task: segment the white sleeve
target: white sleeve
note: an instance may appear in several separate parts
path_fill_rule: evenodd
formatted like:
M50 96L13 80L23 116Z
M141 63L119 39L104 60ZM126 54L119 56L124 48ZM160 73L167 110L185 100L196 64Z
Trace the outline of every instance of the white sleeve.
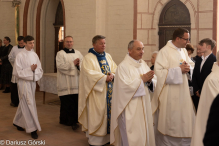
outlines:
M105 84L106 82L107 75L106 75L100 79L96 84L93 89L94 90L100 92L102 92L104 88L106 88Z
M138 89L134 95L133 97L136 97L145 96L146 94L143 81L141 79L141 83Z
M31 66L30 66L26 68L23 67L22 62L25 60L21 58L21 56L17 57L16 57L14 65L13 74L14 75L24 80L33 81L37 81L41 78L43 74L43 70L42 70L40 61L39 60L38 56L36 56L37 58L37 67L35 71L35 73L31 70Z
M62 52L58 52L56 57L56 61L57 69L58 70L62 73L68 75L73 75L71 76L75 75L75 70L77 70L77 68L75 66L73 61L71 62L65 62L64 57L61 53Z
M19 78L26 80L33 81L34 77L33 79L33 74L34 74L32 70L31 71L31 67L23 68L22 63L22 59L20 57L16 57L14 65L13 74L14 75L18 77Z
M8 59L12 66L13 67L14 66L15 56L13 49L14 51L14 47L13 47L8 56Z
M180 67L175 67L177 68L170 68L168 72L167 79L166 77L166 82L164 83L169 84L182 84L183 83L182 72Z

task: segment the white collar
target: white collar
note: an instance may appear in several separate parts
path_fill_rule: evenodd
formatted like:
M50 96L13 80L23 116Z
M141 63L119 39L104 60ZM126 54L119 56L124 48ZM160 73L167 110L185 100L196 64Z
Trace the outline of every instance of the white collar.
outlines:
M205 57L204 56L204 55L201 57L203 61L204 60L208 60L206 59L213 53L211 53Z
M25 50L28 52L32 52L33 50L34 49L28 50L24 47L24 51Z
M129 52L128 54L132 60L133 59L136 63L140 63L140 60L136 60L129 55Z
M170 40L170 43L179 51L181 51L181 48L176 47L172 42L172 40Z

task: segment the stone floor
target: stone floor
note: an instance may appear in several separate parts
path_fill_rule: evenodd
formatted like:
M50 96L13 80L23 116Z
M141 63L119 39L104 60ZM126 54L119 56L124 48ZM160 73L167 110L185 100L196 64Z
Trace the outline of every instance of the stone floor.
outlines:
M38 132L38 137L37 141L41 141L46 143L41 143L42 145L51 146L89 146L88 141L85 135L86 134L81 131L81 127L75 131L72 130L71 127L59 124L59 111L60 107L59 103L59 99L57 95L46 93L46 104L43 104L43 92L36 92L36 101L38 113L39 120L42 130L43 131ZM37 143L32 144L33 140L29 134L23 131L18 131L12 124L16 111L17 108L15 107L10 106L10 93L2 93L2 90L0 90L0 145L19 145L19 143L16 144L16 142L20 142L22 141L26 142L26 145L33 145ZM15 144L10 143L8 142L13 142L14 140ZM39 145L41 144L36 144Z

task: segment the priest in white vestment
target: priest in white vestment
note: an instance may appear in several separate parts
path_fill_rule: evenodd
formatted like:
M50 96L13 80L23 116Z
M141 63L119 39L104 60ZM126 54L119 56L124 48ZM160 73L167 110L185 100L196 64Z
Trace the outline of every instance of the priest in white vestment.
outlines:
M23 50L25 46L24 45L24 40L23 42L24 37L23 36L19 36L17 39L18 43L18 45L14 46L13 47L11 51L8 56L8 59L12 66L13 67L14 67L15 57L16 59L17 54ZM11 101L10 105L16 107L18 106L19 102L18 92L17 85L17 81L16 76L12 75L11 82Z
M66 36L64 40L64 44L65 48L57 53L56 59L57 73L57 87L58 95L60 99L61 103L60 108L60 112L59 123L68 126L72 126L72 129L75 130L79 128L78 121L78 94L80 69L80 65L83 59L83 57L79 50L73 49L73 44L74 44L72 36Z
M33 50L34 44L34 38L31 36L27 36L24 38L25 46L25 47L16 57L14 65L13 74L18 79L17 83L18 87L19 99L19 105L15 116L13 122L14 126L16 126L19 131L24 131L24 128L25 129L27 133L31 133L31 137L35 139L37 139L38 138L37 131L41 131L41 129L38 118L35 99L36 81L37 81L41 78L43 74L43 70L42 70L40 61L37 55Z
M88 144L98 146L107 144L110 140L109 134L110 132L110 127L111 105L112 93L114 74L116 70L117 66L110 55L105 52L105 36L98 35L93 38L92 42L94 47L90 49L88 54L84 58L82 62L81 68L81 72L79 82L79 104L78 115L79 119L78 120L82 125L82 131L85 131L88 138Z
M195 125L195 127L192 138L191 146L203 146L203 140L206 130L207 122L209 115L210 110L212 103L217 95L219 94L219 52L217 52L217 62L214 63L212 69L212 71L205 80L202 90L198 107L197 115Z
M151 71L148 66L142 58L144 51L144 46L142 42L134 40L129 43L128 48L128 53L123 61L119 65L116 72L115 77L113 90L112 103L111 123L110 142L112 145L119 146L155 146L155 141L153 125L153 120L152 116L150 96L149 89L153 91L154 88L152 79L154 76L154 71Z
M157 83L152 101L152 111L155 118L154 123L157 130L156 134L156 145L161 146L185 146L190 145L195 119L195 115L193 103L190 94L188 83L187 73L194 68L194 63L189 57L187 52L185 48L187 43L189 43L189 38L190 38L188 30L181 28L179 28L174 31L173 36L173 40L168 41L166 45L160 50L158 54L155 62L155 66L154 70L157 77Z

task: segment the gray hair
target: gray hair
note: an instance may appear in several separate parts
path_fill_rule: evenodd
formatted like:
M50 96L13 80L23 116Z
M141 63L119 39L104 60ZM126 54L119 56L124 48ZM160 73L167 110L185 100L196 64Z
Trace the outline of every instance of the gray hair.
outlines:
M92 42L94 44L99 40L107 38L106 37L101 35L97 35L93 37Z
M158 51L154 51L153 53L152 51L152 56L154 54L158 54Z
M141 42L142 43L141 41L137 40L134 40L130 41L128 45L128 49L131 49L129 50L133 49L134 45L134 42L137 41Z
M219 62L219 50L216 55L217 62Z
M134 45L134 42L137 40L134 40L130 41L128 45L128 49L132 49Z

